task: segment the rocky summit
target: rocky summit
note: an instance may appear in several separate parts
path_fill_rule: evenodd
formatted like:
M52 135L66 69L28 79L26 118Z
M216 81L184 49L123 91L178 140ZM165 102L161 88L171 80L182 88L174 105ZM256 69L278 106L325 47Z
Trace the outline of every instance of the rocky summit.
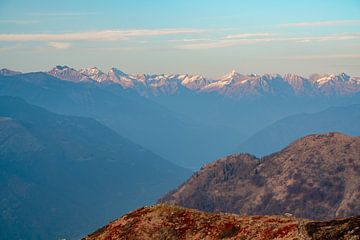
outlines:
M318 222L289 216L241 216L232 214L216 213L208 213L190 209L168 205L156 205L154 206L141 208L129 213L87 236L83 240L105 240L139 239L143 240L154 239L184 239L201 240L205 239L209 240L213 239L270 240L268 239L315 240L335 239L339 240L360 239L360 217L356 217L322 222Z
M294 142L281 151L260 159L248 154L237 154L226 157L204 166L182 185L162 198L159 202L173 204L213 212L230 212L245 215L269 215L290 213L298 217L322 220L340 217L346 217L360 214L360 137L347 136L340 133L327 133L306 136Z

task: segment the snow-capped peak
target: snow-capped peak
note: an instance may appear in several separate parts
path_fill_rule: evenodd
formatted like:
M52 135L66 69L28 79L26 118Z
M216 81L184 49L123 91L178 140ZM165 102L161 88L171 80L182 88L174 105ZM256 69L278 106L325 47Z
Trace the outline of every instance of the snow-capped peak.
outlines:
M86 68L79 70L79 72L98 82L108 81L108 77L109 76L96 67L89 67L87 68Z
M78 71L73 68L66 66L62 66L58 65L56 66L47 73L49 74L63 80L78 82L81 81L90 81L94 80L92 79Z
M232 79L237 78L241 76L243 76L236 71L237 70L233 70L222 79Z
M135 77L131 76L118 69L113 67L109 70L108 75L109 80L119 84L125 88L133 88L139 81L140 80Z
M79 70L82 71L86 72L90 74L96 74L103 73L101 70L96 67L90 67L86 68Z
M109 70L109 75L112 74L119 77L120 76L127 76L129 75L124 72L114 67Z

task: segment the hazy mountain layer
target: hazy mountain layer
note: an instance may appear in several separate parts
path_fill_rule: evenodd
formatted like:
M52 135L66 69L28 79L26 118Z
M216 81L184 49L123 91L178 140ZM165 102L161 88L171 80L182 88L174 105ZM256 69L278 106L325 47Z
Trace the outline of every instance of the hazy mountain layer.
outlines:
M176 163L191 168L197 168L204 163L227 153L236 147L236 143L243 139L238 130L228 127L195 122L160 105L150 100L140 96L135 91L123 89L120 85L112 83L99 84L95 82L86 82L76 83L69 81L63 81L44 73L31 73L13 76L0 76L0 95L7 95L20 97L31 103L45 108L56 113L90 117L115 130L120 134L143 146Z
M0 77L0 95L20 96L31 103L61 114L66 114L91 117L110 127L135 142L178 164L189 168L196 169L205 163L230 153L238 149L238 145L260 130L282 118L301 113L311 113L321 111L331 106L341 106L360 103L360 95L357 91L357 79L344 74L336 75L314 75L309 78L305 78L291 74L281 76L276 74L254 75L242 75L234 71L220 80L210 80L200 76L184 75L130 75L115 68L106 73L96 68L87 68L78 71L67 66L57 66L48 73L34 73ZM262 152L257 150L258 142L251 142L245 149L253 150L255 154L272 152L289 143L286 136L281 144L276 144L280 138L268 144L262 144L261 147L269 147ZM313 86L331 84L338 89L347 84L351 85L351 93L341 93L337 90L328 95L314 90ZM198 90L219 82L229 83L223 86L225 93L212 89ZM328 131L342 130L341 123L334 121L323 130ZM324 131L315 123L311 132L304 131L305 134ZM239 82L255 84L253 88L243 88ZM244 97L231 97L229 94L239 94ZM304 135L295 134L290 140ZM239 90L247 92L244 96ZM257 94L252 94L253 89ZM52 77L49 73L58 77Z
M137 207L154 202L157 198L173 187L182 182L190 173L186 170L171 163L120 136L112 130L89 118L65 116L52 113L14 97L0 97L0 212L0 239L45 239L76 238L100 225L104 224L119 215Z
M360 136L360 105L352 105L344 107L332 107L320 112L309 114L300 114L294 115L281 119L259 131L247 140L242 143L238 149L242 152L249 152L258 156L263 156L280 150L298 138L311 134L335 131L341 132L348 135L356 136Z

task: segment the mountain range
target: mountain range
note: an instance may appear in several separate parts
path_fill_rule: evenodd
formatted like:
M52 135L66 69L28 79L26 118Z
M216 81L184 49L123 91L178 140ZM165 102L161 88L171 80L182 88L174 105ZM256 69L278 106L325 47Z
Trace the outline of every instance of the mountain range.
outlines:
M0 72L0 95L16 96L24 99L28 102L59 114L74 115L93 118L131 140L169 160L186 168L197 169L205 163L236 151L249 151L259 156L277 151L296 138L308 134L329 131L343 131L344 128L339 128L342 122L335 112L324 117L330 120L326 128L322 127L320 118L314 125L309 121L307 130L301 131L305 126L289 132L289 138L282 136L280 131L276 131L272 137L263 138L269 140L269 144L253 144L251 139L256 139L260 132L271 125L293 115L317 113L333 106L348 106L360 103L358 78L345 75L315 74L308 78L288 74L281 76L277 74L243 75L234 71L220 79L209 79L198 75L180 74L142 74L130 75L112 67L107 74L94 67L78 70L65 66L57 66L47 72L21 73L5 69ZM348 123L346 134L356 135L356 125ZM353 116L346 122L351 123L359 118Z
M339 217L360 215L360 137L352 137L337 133L327 133L311 135L298 139L282 150L260 159L250 154L234 154L220 159L204 166L183 184L160 199L159 202L174 204L190 208L213 212L228 212L243 215L269 215L290 213L297 217L316 219L329 219Z
M254 97L273 95L306 95L310 96L323 95L327 96L332 95L350 95L360 91L360 77L353 77L343 73L337 75L333 74L313 74L308 77L304 77L294 74L265 74L261 75L255 74L241 74L233 70L228 74L220 78L207 78L201 75L181 74L128 74L116 68L112 68L106 73L95 67L84 68L79 70L66 66L57 66L47 72L48 74L64 80L77 82L88 81L95 81L101 83L110 81L119 84L123 87L133 89L143 95L159 95L164 94L169 95L174 94L183 89L199 92L215 93L233 98ZM20 74L18 72L6 69L1 69L0 74L5 75L11 75Z
M58 66L47 72L22 73L5 69L0 70L0 195L1 199L0 238L31 239L78 238L120 215L137 207L153 203L162 196L159 201L209 211L224 211L242 214L279 214L290 213L300 218L329 219L358 213L359 185L359 138L336 133L304 136L308 134L338 131L354 136L359 135L359 108L360 98L358 78L345 75L313 75L308 78L287 74L242 75L234 71L220 79L208 79L202 76L182 74L132 75L113 68L107 74L94 67L78 70L65 66ZM258 156L247 154L234 154L209 164L213 160L237 151L249 152ZM192 172L185 168L198 169L203 165L202 169L177 188ZM170 214L178 209L166 207ZM155 217L160 213L155 206ZM170 228L171 234L178 233Z
M31 105L18 98L1 96L0 102L0 239L76 239L100 225L104 224L119 215L138 207L152 203L163 194L179 184L192 173L188 170L181 168L121 136L109 128L90 118L67 116L53 113L37 106Z
M310 96L319 95L350 95L360 91L360 77L351 77L344 73L338 75L332 74L314 74L307 78L293 74L286 74L282 76L278 74L269 74L259 75L255 74L245 75L239 73L234 70L228 74L218 79L210 79L200 75L180 74L153 74L155 75L144 74L130 75L116 68L111 68L107 74L95 67L87 68L76 70L67 66L57 66L48 72L49 74L64 80L73 81L91 81L104 82L109 81L120 84L123 88L132 88L144 95L148 95L175 94L183 88L197 92L211 92L234 98L266 96L267 95L306 95Z

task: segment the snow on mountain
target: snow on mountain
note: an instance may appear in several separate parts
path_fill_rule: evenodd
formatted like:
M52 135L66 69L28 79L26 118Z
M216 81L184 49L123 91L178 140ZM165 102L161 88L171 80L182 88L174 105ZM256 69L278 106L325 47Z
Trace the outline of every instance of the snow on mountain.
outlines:
M350 95L356 93L360 91L360 78L356 77L351 77L344 73L342 73L338 75L332 74L315 74L311 75L309 79L313 82L316 88L320 94L325 95Z
M215 81L213 80L207 79L204 77L200 75L192 75L185 74L181 75L178 75L177 77L181 82L181 84L189 89L194 90L199 90Z
M119 84L124 88L133 88L137 85L138 81L139 80L132 76L131 76L116 68L111 68L108 73L108 79L112 81Z
M202 90L204 92L214 92L225 93L227 90L228 87L229 89L232 85L244 83L250 79L240 74L234 70L233 69L230 73L219 79L203 87Z
M153 95L157 96L161 94L169 95L174 94L180 90L183 86L182 87L181 81L178 77L178 75L167 74L153 75L144 74L140 75L137 75L138 79L139 79L146 89L150 91L149 93Z
M284 79L280 75L276 74L266 74L261 76L253 74L249 75L244 75L240 74L235 71L231 71L229 74L210 84L206 86L201 90L204 92L217 92L221 94L236 98L254 96L269 95L280 93L286 93L291 92L290 87Z
M92 79L98 82L101 82L109 80L109 79L108 75L103 72L96 67L91 67L89 68L80 69L79 72L79 73L83 74Z
M170 95L175 94L182 89L187 89L199 93L209 93L213 92L233 98L253 97L264 96L278 96L297 95L301 96L332 95L351 95L360 92L360 77L352 77L344 73L338 75L332 74L314 74L307 78L294 74L289 73L282 76L278 74L266 74L260 75L254 74L244 75L239 73L234 70L219 79L209 79L200 75L180 74L146 74L130 75L116 68L111 68L107 74L95 67L85 68L78 71L67 66L57 66L48 72L50 74L61 79L75 82L90 81L96 81L100 83L108 80L121 85L124 89L133 89L143 96L149 96ZM11 74L11 70L3 69L0 74L4 75L8 73Z
M288 82L291 86L295 93L295 94L300 95L316 95L313 82L301 76L294 74L288 73L283 76L284 80Z
M92 81L94 80L84 74L74 69L67 66L56 66L47 73L62 80L77 82L88 81Z

